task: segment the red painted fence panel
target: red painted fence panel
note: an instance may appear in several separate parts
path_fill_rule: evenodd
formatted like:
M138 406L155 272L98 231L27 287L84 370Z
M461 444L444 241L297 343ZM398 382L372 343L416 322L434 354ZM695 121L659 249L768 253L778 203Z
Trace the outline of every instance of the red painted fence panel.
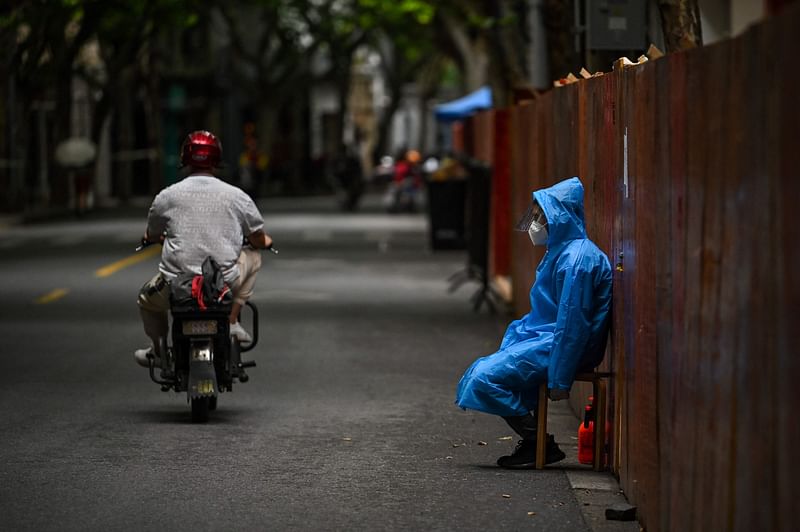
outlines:
M800 275L800 226L794 213L800 194L796 157L800 149L800 106L798 102L800 43L800 5L795 5L737 39L678 54L554 90L510 110L484 114L466 126L464 144L509 174L509 187L495 186L492 200L494 269L502 272L502 233L508 234L515 314L529 310L528 292L542 251L532 247L523 233L513 233L509 227L529 205L531 191L578 174L586 187L586 217L588 234L608 255L614 267L614 301L611 342L603 368L612 372L608 413L613 429L609 435L610 465L648 530L800 530L796 483L800 470L794 451L800 438L794 388L800 380ZM581 388L575 403L585 400Z

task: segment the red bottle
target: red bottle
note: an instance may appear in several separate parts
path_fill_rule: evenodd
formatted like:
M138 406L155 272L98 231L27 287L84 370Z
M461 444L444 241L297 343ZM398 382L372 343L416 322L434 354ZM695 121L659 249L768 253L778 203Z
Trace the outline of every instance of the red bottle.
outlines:
M594 415L592 402L585 407L584 422L579 426L578 439L578 459L581 464L593 464L594 454ZM590 401L594 398L590 397Z

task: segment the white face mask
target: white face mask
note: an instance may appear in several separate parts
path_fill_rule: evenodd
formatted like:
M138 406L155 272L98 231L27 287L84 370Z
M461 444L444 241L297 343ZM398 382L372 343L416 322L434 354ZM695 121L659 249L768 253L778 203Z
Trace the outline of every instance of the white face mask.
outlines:
M547 244L548 236L547 228L534 220L528 230L528 233L531 241L534 246L542 246Z

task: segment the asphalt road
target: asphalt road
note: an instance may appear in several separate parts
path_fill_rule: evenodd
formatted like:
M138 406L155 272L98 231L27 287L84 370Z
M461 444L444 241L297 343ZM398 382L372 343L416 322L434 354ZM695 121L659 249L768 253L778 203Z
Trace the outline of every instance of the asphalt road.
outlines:
M339 214L332 212L265 212L267 225L282 253L266 256L253 299L260 311L261 344L252 352L257 363L249 382L222 396L209 424L191 424L185 396L161 391L133 361L132 350L146 345L135 304L136 290L157 269L155 256L127 265L144 220L119 216L0 228L0 371L0 528L4 530L558 530L588 530L564 470L508 472L495 467L495 459L513 449L510 429L493 417L460 410L452 404L459 376L475 357L494 351L507 319L472 312L468 300L474 285L448 295L447 278L465 265L463 253L431 253L428 249L425 218L419 215Z

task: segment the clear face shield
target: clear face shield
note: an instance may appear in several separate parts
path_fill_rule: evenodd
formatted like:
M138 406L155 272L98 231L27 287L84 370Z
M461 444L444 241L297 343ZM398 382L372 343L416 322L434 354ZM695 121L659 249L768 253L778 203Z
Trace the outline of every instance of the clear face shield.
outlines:
M534 246L542 246L547 244L548 235L547 228L547 219L540 205L534 200L516 225L514 230L521 231L526 231Z

